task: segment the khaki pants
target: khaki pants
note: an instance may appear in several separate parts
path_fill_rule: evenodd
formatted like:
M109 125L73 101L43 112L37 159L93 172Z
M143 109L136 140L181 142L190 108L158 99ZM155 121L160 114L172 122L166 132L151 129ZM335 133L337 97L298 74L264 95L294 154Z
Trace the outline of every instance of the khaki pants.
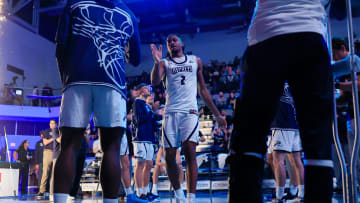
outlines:
M54 172L56 161L58 159L53 159L52 164L52 168L50 182L50 195L53 195L54 187Z
M46 184L48 180L49 176L49 172L51 171L51 165L53 160L52 156L53 152L52 151L44 150L43 155L43 168L41 181L39 193L44 193L46 189ZM50 187L51 189L51 186Z

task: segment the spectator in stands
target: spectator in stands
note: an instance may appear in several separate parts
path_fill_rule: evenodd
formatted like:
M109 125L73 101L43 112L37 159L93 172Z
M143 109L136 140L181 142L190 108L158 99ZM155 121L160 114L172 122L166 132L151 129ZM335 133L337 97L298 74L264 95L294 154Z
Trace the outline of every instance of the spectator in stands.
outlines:
M233 109L235 104L236 99L235 96L234 92L230 92L229 97L227 99L227 103L226 101L227 105L228 110L229 109Z
M221 90L218 94L218 97L214 102L218 109L222 109L226 107L226 103L225 99L224 94Z
M39 86L34 86L32 94L33 95L39 96L39 92L40 94L38 87ZM32 99L32 106L39 106L39 99Z
M226 78L226 83L225 83L227 87L227 90L230 91L235 91L239 90L239 82L236 77L234 72L231 66L228 66Z
M43 138L44 132L42 131L41 130L40 135L41 139L36 143L34 159L35 159L35 163L36 177L38 183L38 187L40 187L41 180L42 176L43 164L43 155L44 147Z
M46 83L43 88L42 91L42 96L53 96L53 89L50 87L49 87L48 83ZM51 103L51 100L45 99L43 99L42 102L42 106L46 106L49 107Z
M29 142L28 140L24 140L18 148L14 151L13 156L15 160L15 161L20 162L20 167L19 184L21 181L21 195L23 195L27 194L26 190L28 183L29 164L32 157L31 152L28 147L29 147Z
M213 125L211 135L214 141L214 143L212 147L212 152L218 153L219 152L226 152L227 148L227 143L228 139L227 134L224 130L220 128L217 122L216 120Z

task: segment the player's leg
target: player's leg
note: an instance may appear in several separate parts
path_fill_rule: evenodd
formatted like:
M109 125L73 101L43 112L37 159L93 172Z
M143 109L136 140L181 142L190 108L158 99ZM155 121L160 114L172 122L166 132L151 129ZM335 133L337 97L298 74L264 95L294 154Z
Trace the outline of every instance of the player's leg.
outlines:
M146 159L143 174L143 188L145 188L145 192L144 192L148 199L148 200L153 201L155 197L151 194L149 185L150 181L151 170L153 166L154 150L154 145L149 143L146 143Z
M178 165L180 171L179 178L180 184L182 184L184 180L184 173L182 163L180 152L180 147L177 151L176 156L176 161Z
M280 200L283 198L285 189L286 177L286 172L284 163L287 153L283 151L279 151L274 149L273 153L274 165L274 171L276 183L276 199Z
M228 158L230 166L229 193L229 202L245 202L258 203L263 202L263 198L261 189L263 176L264 162L264 155L266 151L266 136L270 128L270 125L274 117L281 93L282 93L285 80L284 69L288 64L287 58L283 56L281 48L282 40L277 38L272 38L248 48L246 58L247 70L245 74L241 91L241 98L237 100L235 107L234 128L231 138L231 156Z
M333 108L333 94L332 75L328 51L326 44L323 38L320 34L312 33L298 33L292 35L292 38L284 52L291 52L295 66L289 68L289 84L292 91L295 102L297 113L297 118L300 128L300 134L304 151L306 157L305 164L305 202L331 202L333 185L332 181L333 173L333 166L331 153ZM297 47L295 51L294 47Z
M75 157L79 152L82 138L86 127L90 119L90 115L92 111L91 107L92 105L92 95L90 86L82 85L70 87L63 93L60 115L60 122L61 150L56 162L54 170L54 202L66 202L67 198L72 186L75 173Z
M162 157L164 152L163 151L164 148L162 147L160 147L157 153L156 158L156 162L153 172L153 178L152 176L153 180L152 191L151 191L153 195L158 195L157 185L158 181L159 174L162 172L160 172L161 166L162 165L160 165Z
M188 202L192 201L190 200L195 200L196 188L197 182L198 168L196 160L196 145L198 144L190 141L186 141L188 142L183 143L183 148L185 156L186 166L186 170L187 190Z
M296 177L298 185L298 197L300 198L304 198L304 170L303 163L301 159L301 152L293 152L288 155L288 158L293 169L294 173L292 176Z
M126 128L126 101L120 93L113 88L102 86L94 86L94 103L93 107L94 117L94 122L96 126L100 127L100 141L103 154L100 172L100 179L103 192L103 203L117 202L118 192L120 188L121 181L120 158L121 141Z
M140 197L146 192L142 191L144 190L143 185L143 173L145 166L146 162L145 157L146 159L145 152L145 148L144 144L146 143L133 142L134 148L134 155L136 159L136 163L134 172L134 176L136 188L136 192L138 197Z
M118 193L120 186L121 177L120 162L120 149L121 139L124 133L124 129L120 127L112 128L108 128L100 127L100 140L101 146L103 153L102 162L101 160L100 178L103 194L104 201L106 199L117 200Z
M197 182L198 168L196 158L196 146L199 140L199 125L198 116L194 114L188 113L190 114L179 114L180 123L179 127L181 139L181 141L183 144L183 149L185 157L186 165L186 172L187 194L187 202L194 202L195 200L196 188Z

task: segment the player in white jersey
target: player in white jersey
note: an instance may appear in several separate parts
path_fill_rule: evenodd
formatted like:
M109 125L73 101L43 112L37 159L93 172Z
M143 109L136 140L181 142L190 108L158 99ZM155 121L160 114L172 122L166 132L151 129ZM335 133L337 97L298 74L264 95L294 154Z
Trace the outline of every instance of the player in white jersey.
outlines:
M177 202L185 202L185 197L179 181L179 169L176 160L176 152L178 147L183 146L186 160L187 180L187 202L194 202L195 196L198 170L196 160L196 147L198 140L198 134L199 130L197 110L197 88L198 86L200 96L213 113L220 126L225 127L226 123L225 119L221 116L218 110L214 104L211 96L206 88L202 72L202 62L198 57L191 55L184 55L183 50L184 44L179 36L173 34L168 36L167 41L167 46L170 56L162 60L162 47L157 48L154 44L150 45L155 63L151 75L152 85L158 85L164 77L165 78L166 98L165 117L163 123L163 145L165 148L165 159L169 178L174 189Z

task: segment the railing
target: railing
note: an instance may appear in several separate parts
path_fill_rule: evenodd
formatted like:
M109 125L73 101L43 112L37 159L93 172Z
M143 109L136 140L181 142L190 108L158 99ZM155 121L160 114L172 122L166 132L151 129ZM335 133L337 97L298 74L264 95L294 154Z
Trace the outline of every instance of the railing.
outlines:
M0 104L12 105L27 106L38 106L47 107L58 106L60 105L61 97L60 97L62 92L60 88L44 88L42 89L38 88L37 91L34 91L34 88L20 87L9 87L5 86L0 92Z

